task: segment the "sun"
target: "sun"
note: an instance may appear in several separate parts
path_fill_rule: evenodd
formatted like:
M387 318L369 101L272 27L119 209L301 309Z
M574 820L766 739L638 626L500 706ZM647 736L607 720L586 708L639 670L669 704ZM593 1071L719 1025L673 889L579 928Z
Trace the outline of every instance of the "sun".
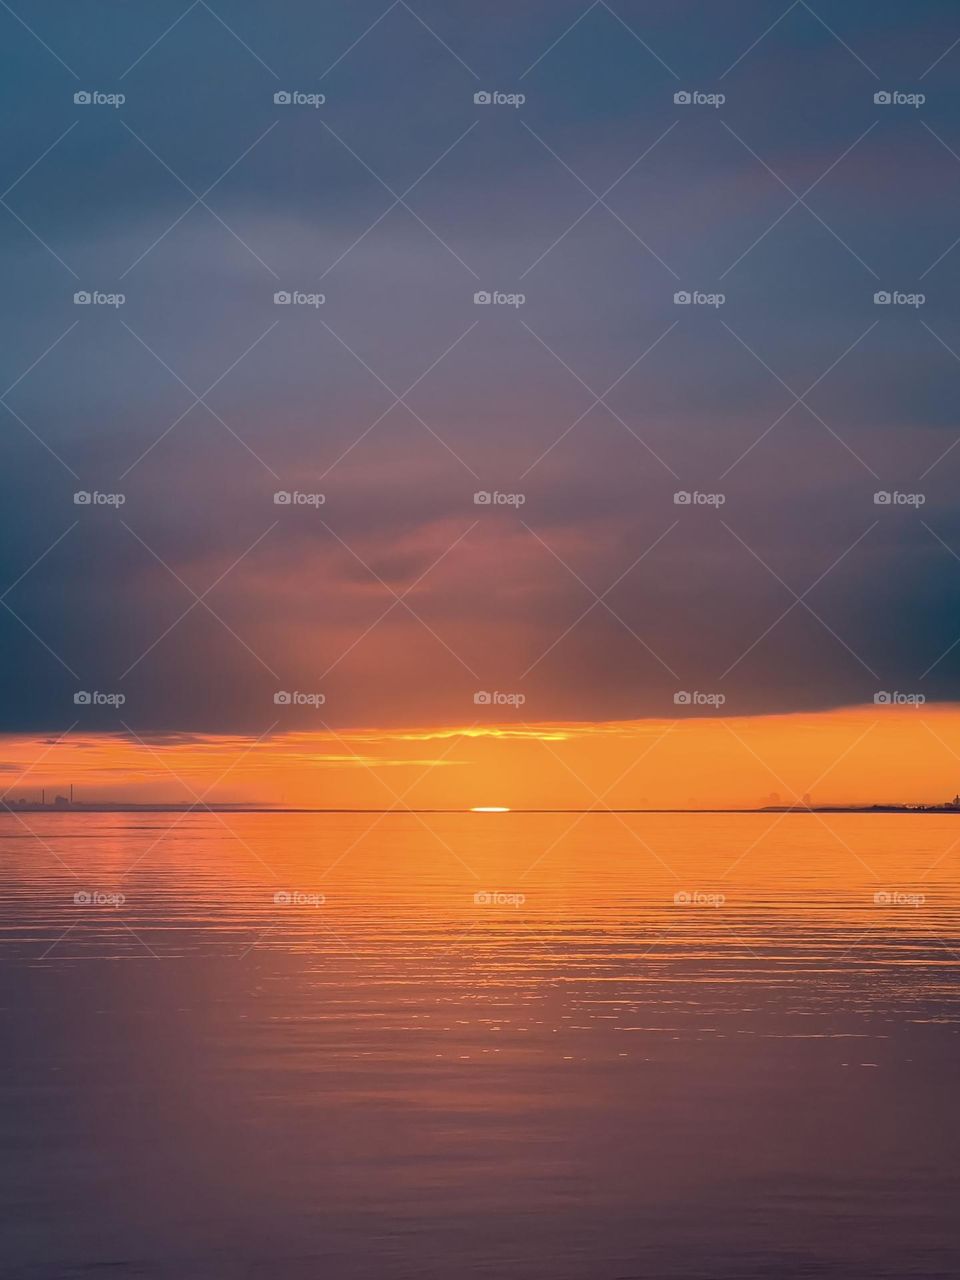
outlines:
M509 808L501 806L478 806L471 808L470 812L479 813L503 813L510 812Z

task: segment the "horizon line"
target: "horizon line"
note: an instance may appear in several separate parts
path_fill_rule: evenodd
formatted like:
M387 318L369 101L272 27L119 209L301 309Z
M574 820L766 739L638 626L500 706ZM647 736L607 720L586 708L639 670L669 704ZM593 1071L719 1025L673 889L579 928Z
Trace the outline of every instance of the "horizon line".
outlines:
M874 802L866 804L789 804L758 806L656 807L647 808L596 806L580 807L510 807L486 809L391 806L383 808L365 807L313 807L221 802L77 802L60 805L35 802L18 804L0 800L0 814L37 813L189 813L194 812L285 815L294 814L473 814L486 816L512 814L733 814L792 813L865 813L878 812L911 813L960 813L960 806L951 802L926 803L894 802Z

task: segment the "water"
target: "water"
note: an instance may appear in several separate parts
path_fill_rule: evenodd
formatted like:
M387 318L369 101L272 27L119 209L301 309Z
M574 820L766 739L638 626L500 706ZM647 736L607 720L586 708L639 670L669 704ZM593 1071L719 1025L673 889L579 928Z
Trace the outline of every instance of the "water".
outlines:
M0 1136L5 1276L20 1280L106 1275L182 1280L496 1277L500 1280L620 1280L651 1277L955 1277L960 1269L957 1067L960 1056L960 818L922 815L393 815L34 815L0 818Z

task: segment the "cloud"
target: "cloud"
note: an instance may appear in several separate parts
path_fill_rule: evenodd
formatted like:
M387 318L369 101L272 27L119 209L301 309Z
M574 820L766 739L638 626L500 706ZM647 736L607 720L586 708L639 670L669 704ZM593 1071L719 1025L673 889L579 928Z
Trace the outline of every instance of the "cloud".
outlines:
M20 70L4 91L17 131L9 201L46 247L11 216L0 256L11 280L5 326L4 510L0 558L3 723L11 730L117 729L110 705L76 711L77 690L125 694L124 716L144 734L258 733L272 724L278 688L323 691L330 725L463 725L479 688L524 693L533 719L598 722L668 715L676 689L723 690L737 714L835 707L892 687L956 696L953 599L960 535L954 507L958 328L951 306L955 253L930 273L923 308L874 306L876 287L913 289L954 238L949 201L960 167L935 137L955 134L955 107L931 86L929 113L876 116L871 78L802 7L729 74L723 113L674 106L675 79L600 7L529 72L524 112L473 107L474 77L401 7L330 73L324 112L273 107L274 77L241 44L197 11L130 72L124 112L73 109L67 75L23 32L42 79ZM762 7L747 4L705 40L700 11L653 6L643 30L687 84L709 86L763 30ZM349 14L296 6L293 26L244 4L236 27L286 84L314 85L305 32L342 51L361 33ZM846 34L869 63L904 43L930 63L950 43L941 7L929 3L905 19L891 6ZM519 74L564 31L554 6L531 5L502 31ZM439 35L486 75L490 17L458 4L429 16ZM105 27L99 78L110 84L160 33L146 16ZM42 33L71 63L87 56L69 6L53 5ZM73 306L77 287L123 291L123 307ZM325 294L322 306L274 305L276 289ZM675 305L678 289L725 294L723 306ZM525 294L523 306L473 304L478 289ZM123 506L74 506L76 490L124 495ZM923 506L876 506L875 491L922 495ZM275 506L278 489L324 496L315 505ZM723 496L723 505L676 505L675 492ZM523 503L474 505L477 490L521 496ZM200 193L255 141L201 205L183 184ZM311 711L293 708L284 726L309 730ZM792 198L834 165L803 206ZM393 198L437 161L402 204Z

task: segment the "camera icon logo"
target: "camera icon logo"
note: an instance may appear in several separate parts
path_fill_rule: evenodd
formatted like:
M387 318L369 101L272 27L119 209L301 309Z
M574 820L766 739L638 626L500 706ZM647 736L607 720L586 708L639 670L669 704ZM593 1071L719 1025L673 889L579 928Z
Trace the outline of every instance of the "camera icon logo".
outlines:
M678 91L674 93L673 98L674 104L679 105L689 105L692 101L692 94L688 91Z
M74 694L73 700L75 705L84 706L92 704L92 695L86 691L79 691Z
M488 91L478 91L473 96L474 105L490 105L492 101L492 94Z
M675 505L691 505L692 501L692 496L690 492L686 491L676 491L673 496L673 501Z
M273 501L275 505L291 505L292 501L292 494L288 491L276 491L273 496Z
M874 495L873 500L875 505L892 505L892 494L888 491L877 491Z
M874 104L879 105L890 105L892 101L892 96L890 91L879 91L874 93L873 98Z
M692 302L692 294L688 291L678 291L674 293L674 303L677 305L690 305Z
M888 291L877 291L874 295L874 305L890 305L892 301L892 294Z
M92 301L92 296L90 292L86 291L78 291L74 293L73 300L75 305L91 305Z
M491 505L492 501L492 494L487 491L478 491L474 493L473 500L475 505Z
M275 705L283 706L290 705L292 701L291 693L284 691L279 691L274 694L273 700Z
M291 305L292 301L292 296L290 292L286 291L278 291L274 293L274 305Z
M690 705L692 701L692 698L690 693L686 691L678 691L673 696L673 701L675 705L682 706Z
M289 105L292 101L292 97L290 91L278 91L274 93L273 98L274 104L279 105Z
M92 98L90 91L76 91L73 96L73 102L77 105L90 105Z
M890 693L886 691L879 691L874 694L873 702L877 705L890 705L892 702L892 698Z
M492 696L489 692L483 691L479 691L474 694L473 700L475 705L491 705L492 701Z
M486 291L475 292L473 300L475 305L490 305L492 302L492 296L490 292Z
M92 501L92 494L88 491L76 491L73 496L73 501L75 505L91 505Z

